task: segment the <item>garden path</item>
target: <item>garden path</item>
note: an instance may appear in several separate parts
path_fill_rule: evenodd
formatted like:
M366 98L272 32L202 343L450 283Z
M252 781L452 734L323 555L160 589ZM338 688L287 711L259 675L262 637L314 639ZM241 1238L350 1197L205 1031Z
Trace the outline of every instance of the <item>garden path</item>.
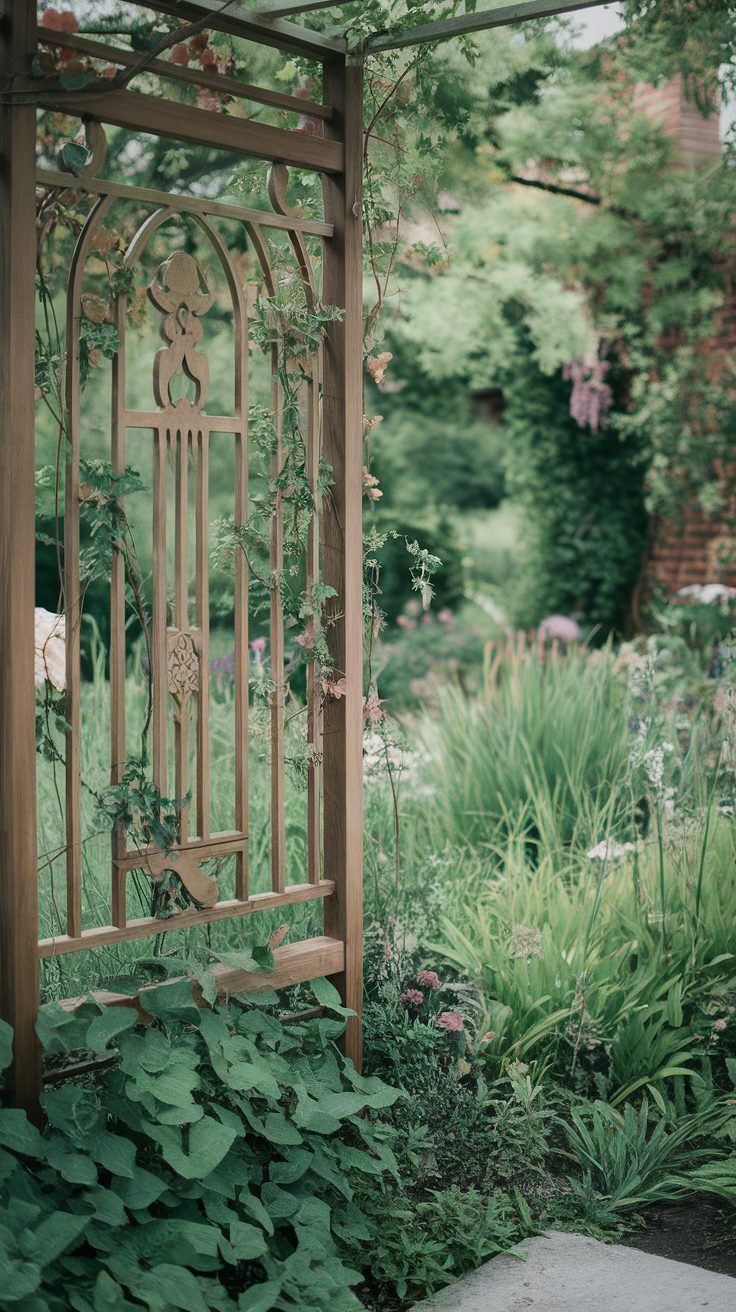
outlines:
M514 1251L492 1260L430 1301L414 1308L414 1312L700 1312L736 1312L736 1279L618 1245L609 1245L582 1235L552 1232L528 1240Z

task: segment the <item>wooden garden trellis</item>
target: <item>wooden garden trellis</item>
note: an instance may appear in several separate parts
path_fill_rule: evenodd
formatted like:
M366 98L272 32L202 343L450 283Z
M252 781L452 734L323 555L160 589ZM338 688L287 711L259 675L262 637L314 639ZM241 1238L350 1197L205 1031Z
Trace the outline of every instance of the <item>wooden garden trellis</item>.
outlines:
M259 0L247 11L235 0L134 0L143 8L321 61L324 68L322 104L154 59L146 66L157 75L309 116L320 126L321 136L279 128L100 83L71 93L36 72L37 44L62 45L125 70L139 57L97 41L37 28L36 0L4 0L0 6L0 973L0 1014L15 1027L12 1098L33 1112L37 1107L42 1073L35 1024L39 1000L39 958L246 914L312 897L324 901L324 935L277 950L277 970L264 981L273 988L330 974L355 1015L347 1024L346 1052L361 1061L362 698L362 67L365 54L602 4L605 0L531 0L368 38L360 51L287 20L328 6L328 0ZM181 807L176 857L180 878L194 890L194 907L167 921L127 916L127 874L142 862L118 832L112 836L112 924L83 928L80 847L80 588L79 573L80 457L79 308L85 259L97 228L114 201L122 198L151 209L127 251L126 265L133 270L154 231L184 215L197 224L220 265L231 296L235 361L235 404L231 415L206 413L207 383L197 317L206 313L208 294L192 256L173 256L160 267L149 292L162 316L183 316L154 361L155 410L131 411L125 398L125 298L117 303L120 348L112 370L111 454L117 470L124 469L126 430L149 430L154 449L152 665L153 779L165 792L167 721L175 702L176 796L187 793L191 710L196 703L196 813ZM271 891L252 895L248 887L248 784L247 564L235 565L236 829L212 834L209 818L207 460L210 433L231 434L235 453L235 523L247 516L247 299L216 223L221 217L244 225L268 290L273 286L267 231L286 230L309 307L316 293L305 235L322 237L322 302L345 312L330 325L306 386L308 462L314 479L320 456L332 467L334 483L308 543L307 566L337 593L329 635L333 666L344 680L345 695L321 703L311 679L308 729L314 752L308 794L308 883L288 885L283 837L283 627L276 599L271 606L272 700L272 792ZM66 934L38 942L34 659L34 503L35 199L36 183L84 192L93 199L69 273L66 364L68 447L65 528L65 604L67 621ZM271 161L274 214L132 187L99 176L106 124ZM93 158L79 177L35 168L37 107L60 109L85 120ZM118 782L125 753L125 585L119 553L114 555L111 585L111 779ZM306 221L284 203L284 167L317 171L323 182L324 222ZM166 484L169 448L176 465L175 559L172 624L167 613ZM220 902L198 862L227 852L236 856L235 898ZM195 484L195 622L187 589L190 464ZM197 383L194 401L177 403L170 393L170 378L183 368ZM263 986L264 980L223 968L218 972L223 990ZM150 850L145 855L150 875L161 878L172 864L167 854ZM273 570L282 568L280 513L277 508L271 545Z

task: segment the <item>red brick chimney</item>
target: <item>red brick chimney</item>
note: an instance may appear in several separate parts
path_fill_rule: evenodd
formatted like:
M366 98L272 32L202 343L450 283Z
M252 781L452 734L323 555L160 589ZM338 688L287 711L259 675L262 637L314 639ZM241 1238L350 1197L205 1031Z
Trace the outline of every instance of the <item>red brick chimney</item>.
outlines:
M716 111L706 118L697 106L684 95L682 74L678 74L675 78L663 85L655 87L641 83L635 89L633 101L634 107L659 124L666 133L676 138L676 155L678 163L687 168L718 159L722 149L720 137L719 115Z
M736 545L734 480L730 477L725 510L720 517L707 517L696 504L688 507L678 522L655 521L645 571L645 592L651 591L652 585L661 584L672 594L685 586L715 582L736 586ZM676 139L676 163L681 167L691 167L716 161L721 153L718 111L706 118L684 94L682 76L678 76L659 88L641 84L635 91L634 104ZM702 348L716 363L719 357L733 356L736 345L736 296L731 288L720 314L715 334Z

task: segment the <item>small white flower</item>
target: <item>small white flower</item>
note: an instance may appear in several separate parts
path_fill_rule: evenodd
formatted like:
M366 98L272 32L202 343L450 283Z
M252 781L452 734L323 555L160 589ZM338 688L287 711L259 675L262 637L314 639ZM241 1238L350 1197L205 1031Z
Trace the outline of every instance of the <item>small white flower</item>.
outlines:
M66 685L66 663L65 648L66 626L65 617L36 606L35 611L35 689L42 688L45 682L49 682L56 690L63 691Z
M601 842L587 851L586 856L589 860L596 860L614 862L619 860L629 853L635 851L635 844L631 842L621 843L609 839Z
M736 588L715 583L700 585L691 585L681 588L677 595L703 604L709 605L715 602L733 598L736 598Z

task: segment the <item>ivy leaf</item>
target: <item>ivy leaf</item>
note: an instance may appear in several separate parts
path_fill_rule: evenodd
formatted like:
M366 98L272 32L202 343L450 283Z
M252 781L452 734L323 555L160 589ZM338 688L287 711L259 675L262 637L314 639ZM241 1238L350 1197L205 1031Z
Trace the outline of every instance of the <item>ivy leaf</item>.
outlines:
M43 1267L52 1263L81 1237L89 1223L89 1216L76 1216L66 1212L54 1211L39 1223L33 1232L32 1256Z
M238 1301L238 1312L269 1312L276 1307L278 1299L282 1289L282 1281L268 1281L254 1286L240 1294Z
M343 1016L352 1016L356 1014L352 1009L346 1008L342 1005L342 1000L336 987L327 979L323 977L311 981L310 986L318 1003L322 1006Z
M60 151L63 167L71 172L76 176L80 176L90 163L92 159L92 153L78 142L65 142ZM63 73L60 79L62 86L65 86ZM74 83L74 77L66 79ZM65 89L75 89L70 86Z
M141 1298L154 1300L148 1305L154 1307L160 1302L162 1307L173 1307L186 1312L208 1312L208 1308L196 1277L184 1267L162 1263L145 1272L135 1291Z
M229 1231L229 1240L237 1259L241 1261L249 1261L260 1257L267 1249L266 1239L262 1231L256 1227L239 1221L231 1223Z
M12 1065L13 1057L13 1031L11 1026L3 1020L0 1020L0 1075L8 1069Z
M236 1138L235 1131L211 1117L205 1116L189 1129L188 1150L183 1148L181 1132L161 1126L152 1128L152 1136L160 1143L164 1160L184 1179L204 1179L222 1161Z
M22 1155L42 1158L44 1151L44 1145L40 1134L36 1127L29 1122L26 1113L20 1109L8 1108L0 1111L0 1145Z
M119 1034L135 1026L140 1020L139 1014L135 1008L122 1006L105 1007L101 1014L94 1017L87 1032L86 1043L90 1050L94 1052L101 1052L105 1050L109 1042Z

